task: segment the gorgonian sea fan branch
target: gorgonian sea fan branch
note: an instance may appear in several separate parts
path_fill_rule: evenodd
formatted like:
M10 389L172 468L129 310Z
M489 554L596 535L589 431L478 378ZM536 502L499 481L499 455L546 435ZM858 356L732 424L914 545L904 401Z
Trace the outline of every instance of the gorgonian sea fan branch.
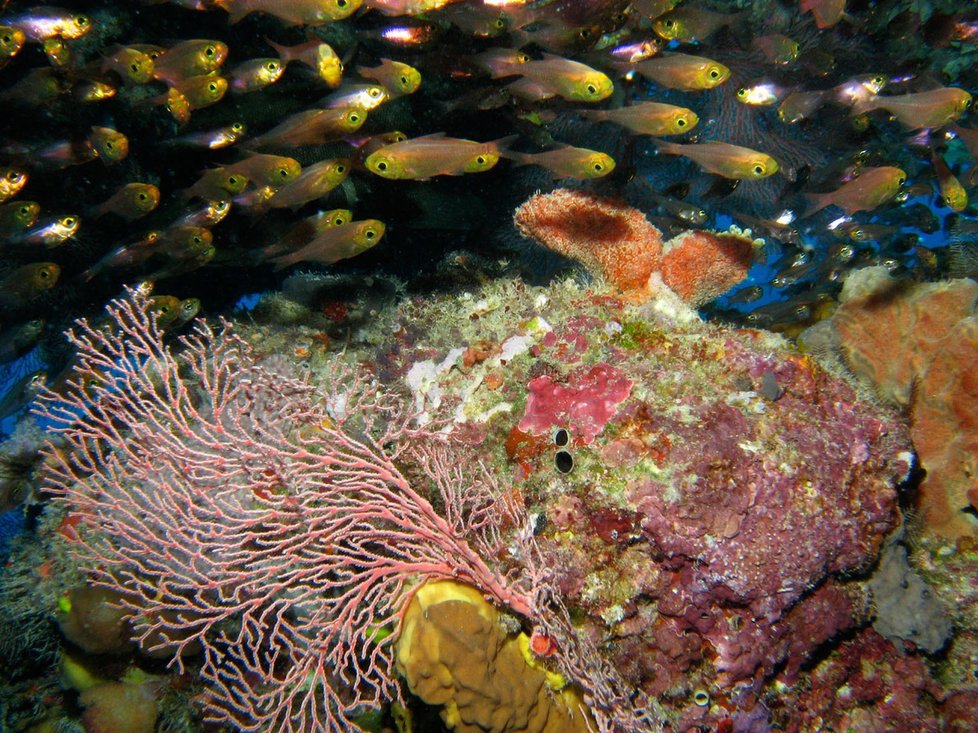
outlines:
M396 630L399 614L414 587L423 580L453 578L477 587L497 604L532 619L533 611L525 577L500 576L485 563L499 535L481 531L490 526L492 498L474 485L470 494L438 436L418 434L394 398L364 375L335 364L324 396L305 379L273 372L256 363L246 344L224 325L218 333L203 323L171 350L138 294L109 305L110 324L96 327L83 320L68 336L78 351L76 374L65 394L43 393L37 409L68 446L48 453L45 481L67 510L80 517L80 542L71 549L96 583L120 592L139 638L173 654L171 663L180 670L194 647L203 647L202 675L209 683L207 719L235 724L245 730L347 730L349 716L361 705L375 705L400 693L392 675L392 636L377 642L373 630L386 625ZM400 474L392 456L411 450L446 505L447 520Z

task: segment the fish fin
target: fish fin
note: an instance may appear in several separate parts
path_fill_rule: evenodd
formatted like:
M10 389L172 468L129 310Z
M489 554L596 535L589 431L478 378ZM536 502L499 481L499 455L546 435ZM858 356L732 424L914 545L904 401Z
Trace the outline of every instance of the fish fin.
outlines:
M799 218L806 218L827 207L830 203L828 194L806 193L804 197L808 205Z
M512 95L528 101L535 101L555 97L555 93L544 87L532 80L524 77L517 80L503 87Z
M229 24L235 24L241 20L252 11L247 0L213 0L215 6L222 8L229 14Z
M678 144L669 142L655 137L650 137L651 141L655 144L659 153L671 155L683 155L682 150L683 146Z
M533 155L531 154L505 149L500 151L500 157L504 158L513 162L515 166L534 165Z
M514 142L519 139L520 135L516 134L505 136L489 142L487 144L492 146L501 156L505 157L505 155L508 151L509 146Z
M272 47L274 51L278 54L280 61L284 67L296 59L291 54L289 48L281 44L276 43L266 36L264 39L267 44ZM228 0L215 0L218 2L228 2Z

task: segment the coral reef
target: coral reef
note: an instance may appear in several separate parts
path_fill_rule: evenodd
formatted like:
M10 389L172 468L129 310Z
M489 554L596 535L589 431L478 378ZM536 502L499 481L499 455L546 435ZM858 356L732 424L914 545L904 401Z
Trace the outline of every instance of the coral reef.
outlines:
M909 410L913 443L921 463L927 473L920 486L917 504L929 529L952 537L974 532L978 525L966 509L978 510L978 317L974 316L978 295L978 283L966 278L939 283L906 284L893 279L881 268L869 268L854 273L847 279L840 308L832 320L844 360L854 374L870 383L882 398Z
M436 365L423 389L440 397L424 403L432 423L445 423L501 475L509 473L537 521L536 542L578 624L576 634L591 638L634 688L664 701L667 721L717 725L734 709L741 716L763 714L755 703L775 673L793 683L823 644L870 621L871 611L864 586L851 577L868 571L898 518L896 486L910 469L909 437L894 411L872 405L775 334L707 325L663 291L644 303L588 291L568 281L537 290L518 283L492 285L459 299L406 301L386 340L353 356L377 364L384 379L396 383L423 361ZM411 323L426 323L424 343L414 340Z

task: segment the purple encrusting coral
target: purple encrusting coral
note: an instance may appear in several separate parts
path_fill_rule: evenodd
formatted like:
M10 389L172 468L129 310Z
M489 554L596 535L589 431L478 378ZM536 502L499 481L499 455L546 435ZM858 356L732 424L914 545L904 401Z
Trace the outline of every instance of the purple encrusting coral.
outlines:
M590 635L630 683L664 701L676 720L718 721L731 715L754 719L768 682L778 673L782 683L793 683L819 646L870 618L865 585L852 577L871 568L885 537L899 522L896 487L910 469L909 439L895 414L859 399L849 385L830 375L774 334L708 325L687 314L656 316L657 307L638 307L563 284L540 294L516 284L503 296L470 302L477 316L427 303L407 306L402 314L434 324L424 348L444 354L479 340L481 356L436 374L441 401L434 415L484 446L484 457L499 473L512 475L525 502L546 519L537 538L568 605L580 611L580 633ZM569 433L574 470L565 475L555 470L552 434L561 427ZM383 352L406 365L413 350L383 345ZM507 303L495 319L493 302ZM714 703L702 705L704 690Z

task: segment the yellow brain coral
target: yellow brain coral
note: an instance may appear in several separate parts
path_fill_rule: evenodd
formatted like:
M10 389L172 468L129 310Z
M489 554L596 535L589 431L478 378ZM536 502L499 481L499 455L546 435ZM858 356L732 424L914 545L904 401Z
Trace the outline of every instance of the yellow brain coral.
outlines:
M428 583L418 590L406 610L396 649L396 663L412 692L429 704L443 706L442 716L447 725L463 733L584 733L595 728L594 722L576 691L567 686L557 691L559 676L537 664L530 664L525 655L526 635L508 633L501 622L501 614L476 589L451 581Z

